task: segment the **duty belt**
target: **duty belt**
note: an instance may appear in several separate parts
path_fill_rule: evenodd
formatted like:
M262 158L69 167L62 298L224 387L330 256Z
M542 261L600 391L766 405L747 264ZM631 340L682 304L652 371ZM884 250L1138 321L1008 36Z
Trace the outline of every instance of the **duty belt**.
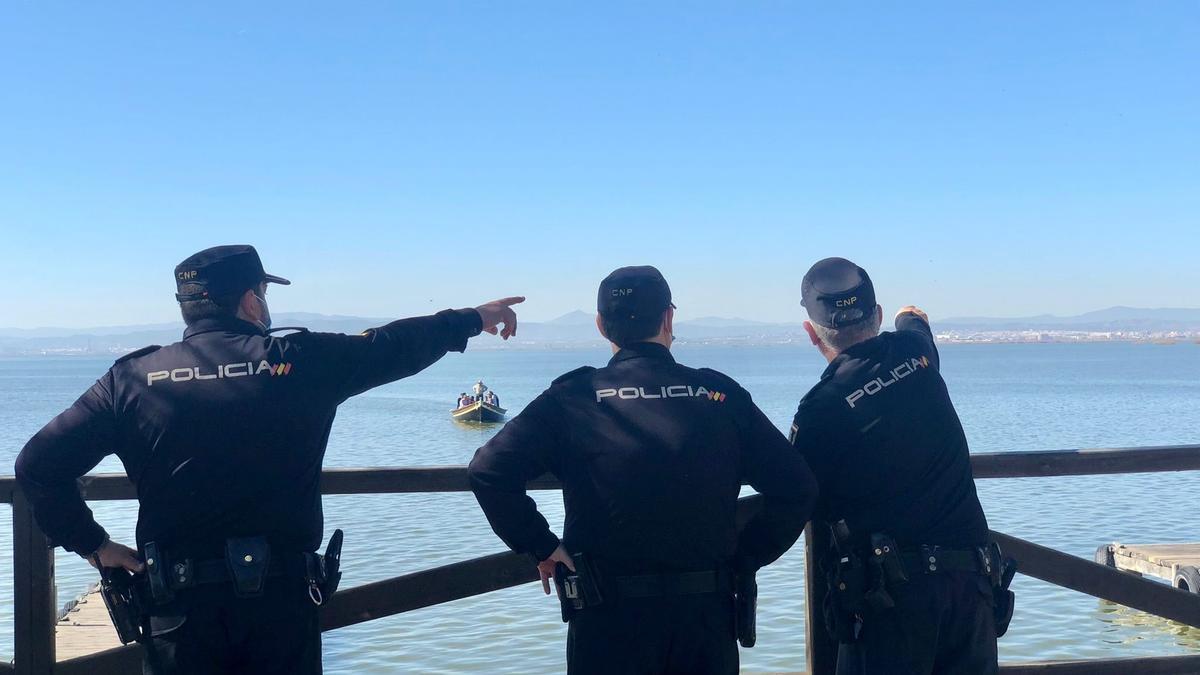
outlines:
M722 593L732 596L734 592L734 578L730 570L708 570L688 572L670 572L635 575L610 575L599 573L591 557L585 553L572 553L574 569L570 569L563 563L556 564L553 576L561 606L563 622L569 622L579 611L615 600L696 595Z
M172 562L165 576L171 590L181 590L200 585L231 583L235 580L225 559L198 560L186 559ZM298 571L303 569L303 554L294 554L282 560L277 557L270 560L264 578L272 578L284 576L288 569ZM158 562L154 560L149 566L153 567Z
M610 584L617 597L624 598L641 598L692 595L711 593L732 593L734 586L733 575L726 570L707 570L695 572L654 574L630 576L616 576L611 579Z
M340 578L340 556L343 536L341 530L336 530L324 555L306 552L273 552L265 536L227 539L225 558L202 560L187 558L174 558L155 542L148 542L143 546L146 564L145 580L153 603L160 605L172 602L176 592L200 585L231 584L235 596L245 598L261 596L266 579L289 576L305 580L313 603L319 606L335 592Z
M986 547L978 547L966 549L949 549L933 545L923 545L916 548L901 551L899 556L907 574L912 575L959 571L974 572L991 577L1000 561L993 560Z

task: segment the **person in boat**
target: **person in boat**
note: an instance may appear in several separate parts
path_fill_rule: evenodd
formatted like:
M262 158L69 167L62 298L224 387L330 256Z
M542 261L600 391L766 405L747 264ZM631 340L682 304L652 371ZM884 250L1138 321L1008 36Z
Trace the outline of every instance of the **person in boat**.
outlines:
M909 305L895 315L895 332L879 332L883 315L867 272L844 258L829 258L815 263L802 280L801 295L809 319L803 323L812 343L830 364L819 381L799 403L790 436L816 474L821 492L814 524L829 530L833 546L820 555L831 589L826 616L839 640L838 674L998 673L996 641L1011 614L1011 593L1007 590L998 549L990 546L988 524L976 493L965 435L940 373L940 359L926 313ZM864 573L867 568L887 571L873 576Z
M398 320L355 336L301 331L274 336L266 297L267 285L290 282L265 273L258 254L252 246L220 246L194 254L175 267L176 295L186 327L182 341L165 347L151 346L122 357L67 410L51 421L26 444L15 462L16 478L41 527L55 543L101 566L146 575L150 590L143 642L147 673L247 673L308 674L321 672L319 605L335 590L337 574L323 576L317 549L322 539L321 466L336 408L349 397L421 371L451 351L464 352L469 339L485 331L507 338L516 333L515 297L428 316ZM76 480L114 451L120 457L139 497L136 550L111 540L80 496Z
M499 407L499 399L497 395L492 390L488 390L484 395L483 401L489 405Z
M460 408L468 406L471 404L472 400L470 396L468 396L466 392L462 392L458 401L458 407Z
M780 557L800 536L815 500L815 480L802 458L734 380L714 370L688 368L671 357L674 310L667 282L654 267L628 267L616 270L599 285L597 326L612 344L613 356L605 368L583 367L561 376L475 454L468 471L471 487L496 534L513 550L534 557L546 594L550 578L576 577L583 592L577 609L559 588L568 630L567 669L571 675L626 673L737 673L739 660L735 634L734 574L747 575ZM526 481L550 471L562 481L567 518L561 541L526 493ZM763 497L762 508L739 533L735 516L742 481L748 481Z

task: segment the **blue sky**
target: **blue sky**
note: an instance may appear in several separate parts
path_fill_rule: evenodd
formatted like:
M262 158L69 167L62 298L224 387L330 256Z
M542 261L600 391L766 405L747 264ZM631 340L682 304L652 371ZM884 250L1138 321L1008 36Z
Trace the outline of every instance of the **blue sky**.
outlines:
M717 315L774 320L797 319L799 278L813 261L832 254L853 258L872 273L885 306L918 302L936 316L1073 313L1114 305L1200 306L1200 4L1193 2L862 3L847 9L828 3L306 3L79 3L21 1L0 8L0 326L139 324L177 318L170 277L174 264L194 250L218 243L254 243L270 269L296 282L269 295L273 310L392 316L474 304L498 295L527 294L526 318L544 319L593 304L597 280L618 265L656 263L672 283L682 317Z

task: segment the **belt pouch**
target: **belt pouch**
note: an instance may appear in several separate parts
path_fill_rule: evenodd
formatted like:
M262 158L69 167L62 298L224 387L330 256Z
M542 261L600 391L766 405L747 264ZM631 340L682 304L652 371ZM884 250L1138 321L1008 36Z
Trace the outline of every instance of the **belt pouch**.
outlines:
M894 587L908 582L908 578L905 572L904 565L895 542L889 535L874 532L871 536L870 544L872 555L879 559L882 569L884 578L888 586Z
M156 604L166 604L174 599L174 593L171 586L169 575L169 562L165 554L155 542L147 542L142 549L145 557L146 575L149 582L151 597Z
M886 574L882 549L876 548L870 552L868 560L868 567L870 571L871 585L864 593L864 600L867 606L876 611L889 609L895 606L894 600L887 590ZM872 535L873 543L876 535Z
M233 583L235 597L248 598L261 596L270 561L270 547L265 537L246 537L226 540L226 561Z

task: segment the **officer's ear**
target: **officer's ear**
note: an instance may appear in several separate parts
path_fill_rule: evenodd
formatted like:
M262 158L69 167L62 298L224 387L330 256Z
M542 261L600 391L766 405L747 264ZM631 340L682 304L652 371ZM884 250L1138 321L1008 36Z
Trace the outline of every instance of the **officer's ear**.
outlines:
M599 333L608 341L609 338L605 331L602 319L598 312L595 317L595 323Z
M810 339L811 343L818 348L822 348L823 344L817 334L810 320L806 320L803 322L803 326Z
M238 318L251 323L259 322L262 317L262 308L255 289L247 289L239 299L236 314Z
M882 326L883 320L883 309L881 304L877 304L876 307L875 325L875 329L878 334Z
M669 306L664 313L663 322L660 328L660 333L670 338L673 337L673 319L675 310L673 306Z

